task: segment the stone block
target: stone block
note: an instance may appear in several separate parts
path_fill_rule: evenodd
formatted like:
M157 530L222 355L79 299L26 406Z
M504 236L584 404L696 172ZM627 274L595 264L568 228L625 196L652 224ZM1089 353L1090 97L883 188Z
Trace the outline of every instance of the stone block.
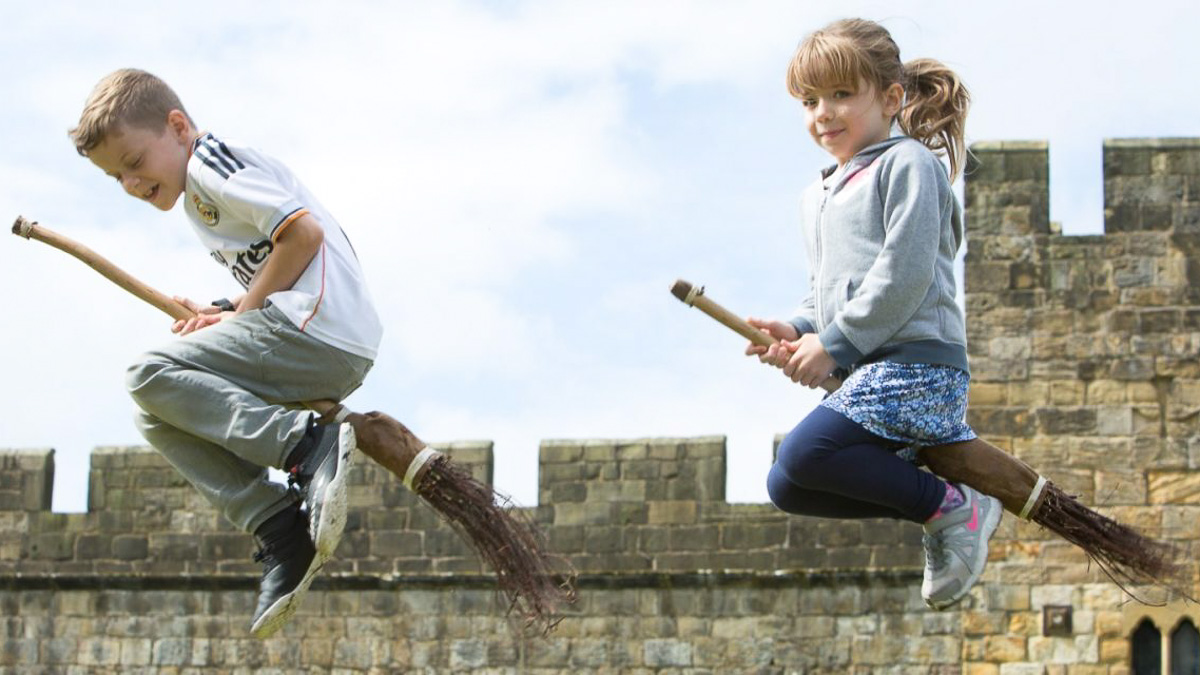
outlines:
M418 532L392 531L385 531L367 535L370 554L381 558L417 557L426 553L423 544L423 538L425 534Z
M648 666L653 668L674 667L686 668L691 666L693 661L693 649L691 644L685 641L669 639L652 639L644 641L643 652L643 662Z
M71 534L50 532L41 534L32 534L27 537L26 552L30 558L42 560L68 560L73 559L75 536Z
M614 482L591 482L586 485L587 495L587 500L593 502L643 502L646 498L646 483L642 481L618 481Z
M744 550L779 547L783 545L787 538L788 529L786 524L733 523L720 527L720 545L722 549Z
M1188 504L1192 505L1200 503L1200 473L1189 471L1149 471L1148 476L1148 499L1150 504Z
M662 501L649 503L648 523L652 525L684 524L697 522L698 506L695 501Z
M1089 407L1074 407L1054 408L1045 407L1037 409L1037 418L1040 432L1050 436L1080 434L1096 434L1098 418L1096 409Z
M1081 663L1089 663L1096 664L1099 660L1099 640L1093 635L1077 635L1069 638L1036 636L1029 639L1029 657L1042 663L1072 664Z

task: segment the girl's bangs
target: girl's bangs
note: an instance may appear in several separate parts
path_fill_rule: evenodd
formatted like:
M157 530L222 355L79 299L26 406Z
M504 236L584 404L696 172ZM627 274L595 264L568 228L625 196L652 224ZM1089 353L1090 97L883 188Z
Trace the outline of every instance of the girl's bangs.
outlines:
M789 66L787 82L789 93L798 99L806 92L845 86L857 91L861 79L871 81L871 70L865 54L853 44L852 40L825 35L815 35L799 47Z

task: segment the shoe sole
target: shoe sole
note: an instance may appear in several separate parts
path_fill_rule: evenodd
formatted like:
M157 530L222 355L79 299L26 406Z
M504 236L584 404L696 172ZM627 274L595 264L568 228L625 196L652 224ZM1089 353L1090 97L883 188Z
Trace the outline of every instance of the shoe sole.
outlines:
M293 591L283 596L270 606L251 627L251 635L256 638L261 639L269 638L281 629L291 618L298 608L301 598L323 566L324 562L318 556L314 556L313 560L301 581Z
M991 506L981 524L983 533L982 542L975 552L972 569L978 570L970 575L959 591L953 597L941 602L926 600L926 604L932 609L942 611L958 603L970 590L977 582L981 575L988 556L990 538L997 528L1002 515L1002 507L996 498L978 493L980 497L990 502Z
M352 426L342 423L338 443L338 467L325 489L325 496L321 506L319 519L313 526L312 536L317 552L317 558L322 565L332 557L340 541L346 523L347 511L346 478L356 444L356 439Z

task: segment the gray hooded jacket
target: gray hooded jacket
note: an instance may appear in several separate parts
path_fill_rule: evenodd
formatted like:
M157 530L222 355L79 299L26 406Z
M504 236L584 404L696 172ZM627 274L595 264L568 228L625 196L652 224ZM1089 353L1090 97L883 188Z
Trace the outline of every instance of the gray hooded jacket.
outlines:
M868 147L850 159L839 174L831 167L822 172L822 178L805 190L802 200L803 233L810 264L810 292L792 323L800 333L818 333L822 344L842 369L852 370L863 363L882 361L947 365L968 371L964 314L956 301L954 260L963 238L962 210L952 190L946 169L932 152L912 138L898 136Z

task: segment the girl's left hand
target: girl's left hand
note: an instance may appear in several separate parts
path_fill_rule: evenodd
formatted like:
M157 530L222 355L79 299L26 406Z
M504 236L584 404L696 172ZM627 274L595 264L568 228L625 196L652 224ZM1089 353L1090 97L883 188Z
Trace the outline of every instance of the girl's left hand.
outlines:
M791 357L783 368L784 374L794 381L811 388L815 388L828 379L837 368L837 363L824 347L816 333L805 333L795 344L795 350Z

